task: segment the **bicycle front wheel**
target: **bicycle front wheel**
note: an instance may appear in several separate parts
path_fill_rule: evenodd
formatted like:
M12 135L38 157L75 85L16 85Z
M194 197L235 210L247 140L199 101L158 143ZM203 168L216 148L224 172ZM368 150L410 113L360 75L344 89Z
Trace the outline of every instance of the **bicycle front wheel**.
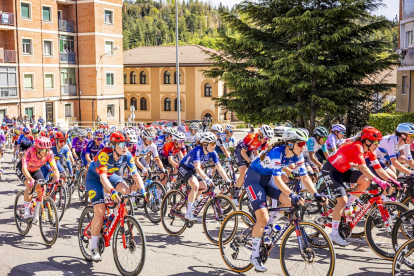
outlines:
M149 200L148 202L144 201L144 209L145 213L149 220L153 223L158 223L161 221L161 217L160 212L162 200L165 196L166 192L164 186L157 182L152 182L151 184L147 186L146 191L151 195Z
M92 206L87 206L83 211L81 215L79 220L78 231L78 240L80 249L82 254L87 261L92 261L91 244L91 222L94 216L94 210Z
M59 230L59 225L58 212L55 204L50 197L44 197L42 207L41 205L41 210L39 213L39 225L42 238L47 245L52 246L56 241L58 236Z
M86 188L85 183L86 172L84 171L82 171L79 176L78 181L78 193L79 199L81 203L85 203L85 201L87 198Z
M408 240L414 239L414 210L409 210L401 215L395 223L393 228L392 237L392 244L395 251L398 251L402 244L403 244Z
M399 249L396 254L393 262L392 271L392 275L395 276L406 276L413 275L414 271L414 239L413 239L404 243Z
M30 229L32 224L28 220L24 218L24 214L25 210L24 205L24 193L23 191L19 191L16 195L14 206L14 217L17 229L18 229L19 234L24 236L28 233Z
M181 234L185 231L186 227L186 220L182 218L171 213L172 208L176 207L175 213L183 215L186 213L182 212L187 209L187 202L184 195L181 191L177 190L172 190L166 194L162 202L161 209L161 218L162 224L165 230L168 234L173 236L177 236ZM175 206L182 200L185 200L182 206Z
M146 254L146 242L145 235L139 222L133 216L125 216L124 221L124 226L123 228L119 222L114 233L113 242L113 253L115 262L119 272L123 275L138 275L144 266Z
M66 206L67 200L67 191L65 186L60 186L62 187L58 187L57 191L53 191L50 196L54 201L59 214L59 221L61 221L66 210L67 204Z
M284 275L314 275L317 270L318 275L332 276L335 268L336 258L335 251L332 243L329 237L320 226L310 222L300 222L300 236L297 235L294 225L288 229L283 238L280 248L280 261ZM315 237L311 238L307 233L318 233ZM299 239L303 247L303 251L302 253L298 243Z

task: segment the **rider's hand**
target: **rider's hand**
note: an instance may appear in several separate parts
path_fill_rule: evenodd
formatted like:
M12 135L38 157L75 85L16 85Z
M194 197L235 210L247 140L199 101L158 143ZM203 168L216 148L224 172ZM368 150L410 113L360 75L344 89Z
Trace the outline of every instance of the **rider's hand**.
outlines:
M383 189L385 190L386 189L389 187L391 187L391 185L387 182L377 177L375 177L371 180L373 181L377 184Z
M29 187L32 188L34 186L35 180L33 179L32 178L29 182Z
M401 189L402 188L401 183L391 178L389 178L388 181L394 184L399 188L397 189Z
M317 202L324 204L328 204L328 200L326 196L322 195L317 192L313 195Z
M292 203L296 205L297 204L304 205L305 201L304 200L301 196L296 194L292 192L289 196L292 202Z
M110 191L111 197L111 199L115 202L117 203L120 202L120 198L117 191L113 189Z
M167 172L168 171L164 168L162 168L161 172L162 170L162 173L166 174Z
M143 175L146 176L148 175L148 169L147 168L143 168L142 171Z
M207 186L209 186L213 184L213 182L210 178L206 177L204 180L204 182L205 182Z

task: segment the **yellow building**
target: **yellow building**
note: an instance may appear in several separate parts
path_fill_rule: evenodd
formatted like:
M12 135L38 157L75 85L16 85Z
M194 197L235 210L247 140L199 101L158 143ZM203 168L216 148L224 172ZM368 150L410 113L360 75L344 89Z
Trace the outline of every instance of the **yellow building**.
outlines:
M125 122L131 117L130 105L135 105L135 122L143 122L150 123L159 120L177 120L176 65L176 46L154 46L152 47L141 47L129 50L124 52L124 68ZM215 102L211 98L222 96L226 91L222 80L204 78L202 70L209 70L212 64L207 55L204 51L215 51L201 46L179 46L179 52L181 83L180 87L181 97L181 121L201 119L206 116L211 117L213 122L223 121L229 114L225 114L225 110L215 106Z

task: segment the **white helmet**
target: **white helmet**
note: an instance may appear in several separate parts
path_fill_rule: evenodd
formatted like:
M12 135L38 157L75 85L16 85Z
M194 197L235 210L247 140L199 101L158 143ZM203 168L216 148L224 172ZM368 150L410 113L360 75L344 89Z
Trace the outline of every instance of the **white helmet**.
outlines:
M165 129L165 133L170 134L176 133L175 132L175 130L171 127L166 127Z
M199 124L195 122L194 122L190 124L189 128L195 130L199 130Z
M308 135L299 129L295 128L288 128L290 129L286 129L283 133L282 138L285 142L290 141L299 141L306 142L308 139Z
M181 141L185 140L185 136L184 133L180 132L176 132L172 134L172 140L175 141Z
M152 139L150 138L154 139L156 135L154 131L151 129L145 129L142 133L142 136L143 138Z
M409 123L402 123L398 125L396 129L396 132L400 133L409 134L414 134L414 125L413 125Z
M204 132L206 133L202 133L201 136L200 142L203 143L210 143L217 142L217 136L210 132Z
M46 125L51 126L51 122L50 121L46 123L48 124Z
M340 124L334 124L333 126L332 124L331 130L332 132L337 131L341 131L339 132L343 131L346 131L346 127L344 125Z
M132 134L128 134L129 139L130 139L129 143L132 144L134 144L138 142L138 138L136 134L134 133L130 133Z
M223 127L222 126L218 124L214 124L211 128L211 131L216 131L220 133L224 132L223 131Z
M234 126L230 124L226 125L226 130L231 131L235 130L234 129Z
M263 125L260 130L261 134L265 137L269 139L272 139L274 137L274 133L273 129L269 126L267 125Z
M185 127L181 125L182 126L178 126L177 128L177 132L185 133L186 132L186 128Z
M86 137L87 135L87 131L83 129L80 129L78 132L78 136L81 137Z

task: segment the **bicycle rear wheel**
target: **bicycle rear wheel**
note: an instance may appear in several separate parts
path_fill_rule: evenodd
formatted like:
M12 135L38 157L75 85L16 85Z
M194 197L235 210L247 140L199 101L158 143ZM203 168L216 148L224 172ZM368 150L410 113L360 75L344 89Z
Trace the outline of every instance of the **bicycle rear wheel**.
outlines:
M83 211L81 215L79 220L78 231L78 240L80 249L83 256L87 261L92 261L91 248L91 226L90 224L94 216L94 211L92 206L87 206ZM89 228L87 231L87 235L84 234L85 229L89 226Z
M59 225L58 212L56 208L55 204L51 198L47 196L43 198L43 203L40 210L39 215L39 226L42 238L47 245L52 246L56 241L58 236L59 230Z
M414 273L414 239L411 240L407 241L406 241L399 249L396 254L393 262L392 271L392 275L395 276L407 276L411 275L412 276Z
M81 171L78 178L78 193L79 199L81 203L85 203L85 201L87 197L86 188L85 183L86 171Z
M53 191L50 195L50 196L54 201L59 214L59 221L61 221L66 210L67 204L66 206L67 200L67 191L65 186L61 186L57 188L57 191Z
M145 213L149 220L153 223L159 223L161 220L161 215L160 213L162 200L165 196L166 192L164 186L157 182L152 182L151 184L147 186L146 191L151 195L149 201L149 202L144 201L144 209Z
M28 220L24 218L24 213L25 209L23 203L24 205L24 193L23 191L19 191L16 195L14 206L14 218L19 234L24 236L28 233L32 225Z
M401 215L395 223L393 228L392 237L392 244L395 251L398 251L402 244L403 244L408 240L414 239L414 210L409 210Z
M124 226L123 228L119 222L113 236L113 253L115 262L119 272L123 275L138 275L144 266L146 254L146 240L145 235L139 222L133 216L125 216L124 221ZM125 244L126 248L124 248L124 240Z
M166 232L170 235L177 236L181 234L185 231L186 227L186 220L174 215L170 213L171 209L178 203L185 198L184 194L178 190L172 190L166 194L162 202L161 207L161 218L162 224ZM181 211L183 208L187 209L187 201L185 200L184 205L180 209L175 211L176 213L180 213L184 215L185 214Z

